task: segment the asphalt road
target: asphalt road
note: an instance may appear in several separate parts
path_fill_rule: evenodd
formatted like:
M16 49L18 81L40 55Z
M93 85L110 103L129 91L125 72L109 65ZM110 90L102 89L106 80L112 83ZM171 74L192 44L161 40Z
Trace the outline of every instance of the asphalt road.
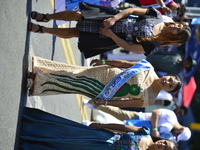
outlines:
M53 4L51 0L41 0L43 1L35 0L23 0L17 1L0 1L0 19L1 17L0 29L1 33L0 38L0 66L1 64L0 78L1 84L0 89L0 97L1 101L0 106L1 109L0 114L0 150L7 150L18 149L18 145L21 123L21 116L23 112L23 108L26 107L38 108L51 113L79 122L83 120L90 119L90 110L89 110L82 106L82 100L86 97L82 97L79 95L68 95L48 96L38 97L40 96L29 97L26 86L27 72L32 69L31 66L31 56L38 56L44 58L65 63L79 65L87 65L90 60L85 61L77 48L77 39L64 40L48 34L39 34L27 32L27 22L31 21L30 16L30 11L36 11L44 13L53 13ZM56 27L54 20L47 23L40 23L40 25L44 25L50 27ZM72 26L75 24L73 23L66 23L65 26ZM33 21L31 22L35 23L37 22Z

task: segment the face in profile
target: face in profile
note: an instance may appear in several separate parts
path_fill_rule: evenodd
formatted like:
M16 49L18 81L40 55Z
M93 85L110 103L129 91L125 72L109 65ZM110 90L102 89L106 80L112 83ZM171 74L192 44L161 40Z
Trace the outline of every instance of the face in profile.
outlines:
M155 149L156 150L173 150L175 146L175 145L172 141L166 140L159 140L154 143Z
M178 82L174 76L164 76L159 79L159 83L158 83L161 89L161 90L165 90L165 91L169 92L173 91L176 87L178 83Z
M184 28L183 24L175 23L170 23L167 27L167 31L172 33L173 34L177 34L181 32Z
M177 116L184 116L185 114L185 113L184 109L183 109L179 107L177 107L174 111Z

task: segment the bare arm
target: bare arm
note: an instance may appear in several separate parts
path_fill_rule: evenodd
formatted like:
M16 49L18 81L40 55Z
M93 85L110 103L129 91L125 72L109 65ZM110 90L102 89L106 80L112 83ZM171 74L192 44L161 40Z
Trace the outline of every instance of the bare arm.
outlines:
M106 105L104 104L117 107L143 107L143 100L139 99L123 100L111 100L107 101L107 104L105 100L101 99L95 99L95 104L98 105Z
M165 13L167 15L171 13L171 9L167 7L162 7L163 6L165 6L165 2L164 4L163 0L156 0L157 4L159 4L160 5Z
M142 16L146 14L147 9L141 8L128 8L124 10L123 10L119 13L114 16L114 17L116 20L120 20L121 19L129 16L130 15Z
M138 8L130 8L126 9L122 11L114 16L110 18L106 19L103 21L104 29L106 29L114 25L116 21L120 20L121 19L130 16L128 15L133 15L140 16L145 15L145 14L147 10L148 9Z
M138 62L133 62L122 60L106 60L106 65L113 66L114 67L125 68L129 68L137 63ZM93 60L92 60L90 64L90 65L97 66L102 65L102 61L97 59Z
M128 42L123 39L119 37L109 29L105 29L101 28L99 32L99 33L111 38L117 45L125 49L126 50L138 53L138 52L143 53L145 52L141 44L132 44L126 43Z
M164 0L156 0L157 4L159 4L161 7L165 5L166 4L162 1Z
M160 116L160 112L159 109L157 109L152 111L151 122L152 127L153 131L152 129L152 134L150 135L157 137L160 135L158 131L155 129L158 128L158 120Z
M142 127L131 126L127 125L115 124L105 124L93 123L88 126L98 129L102 129L105 128L109 129L114 130L125 132L138 132L143 129L142 128Z

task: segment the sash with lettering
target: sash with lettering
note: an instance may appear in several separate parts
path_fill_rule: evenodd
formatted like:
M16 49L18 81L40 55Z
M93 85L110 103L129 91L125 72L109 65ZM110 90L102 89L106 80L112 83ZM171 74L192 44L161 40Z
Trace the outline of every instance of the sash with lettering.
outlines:
M99 99L110 100L113 96L120 88L126 81L136 74L142 71L148 70L152 68L153 68L151 64L145 60L141 60L141 61L129 68L125 70L113 78L104 88L98 96L97 96L93 99L89 101L85 105L91 109L95 109L99 106L94 103L95 98L96 99Z

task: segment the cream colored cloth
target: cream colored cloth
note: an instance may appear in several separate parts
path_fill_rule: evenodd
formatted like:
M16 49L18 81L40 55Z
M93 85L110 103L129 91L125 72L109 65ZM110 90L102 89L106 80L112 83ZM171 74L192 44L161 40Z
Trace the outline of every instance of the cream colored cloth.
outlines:
M37 57L33 57L32 60L33 67L33 72L35 75L33 94L31 94L37 96L45 95L68 94L81 94L93 98L97 96L108 82L115 76L119 74L119 73L123 71L122 69L116 67L112 67L105 65L93 67L85 67L70 65L63 63L52 61ZM151 70L144 71L137 74L132 77L126 82L130 85L136 84L140 86L140 95L132 95L129 93L121 97L113 97L112 100L117 99L140 99L144 100L143 106L145 107L153 103L158 93L153 92L152 85L155 78L158 78L153 69L149 69ZM149 95L149 91L153 93Z

